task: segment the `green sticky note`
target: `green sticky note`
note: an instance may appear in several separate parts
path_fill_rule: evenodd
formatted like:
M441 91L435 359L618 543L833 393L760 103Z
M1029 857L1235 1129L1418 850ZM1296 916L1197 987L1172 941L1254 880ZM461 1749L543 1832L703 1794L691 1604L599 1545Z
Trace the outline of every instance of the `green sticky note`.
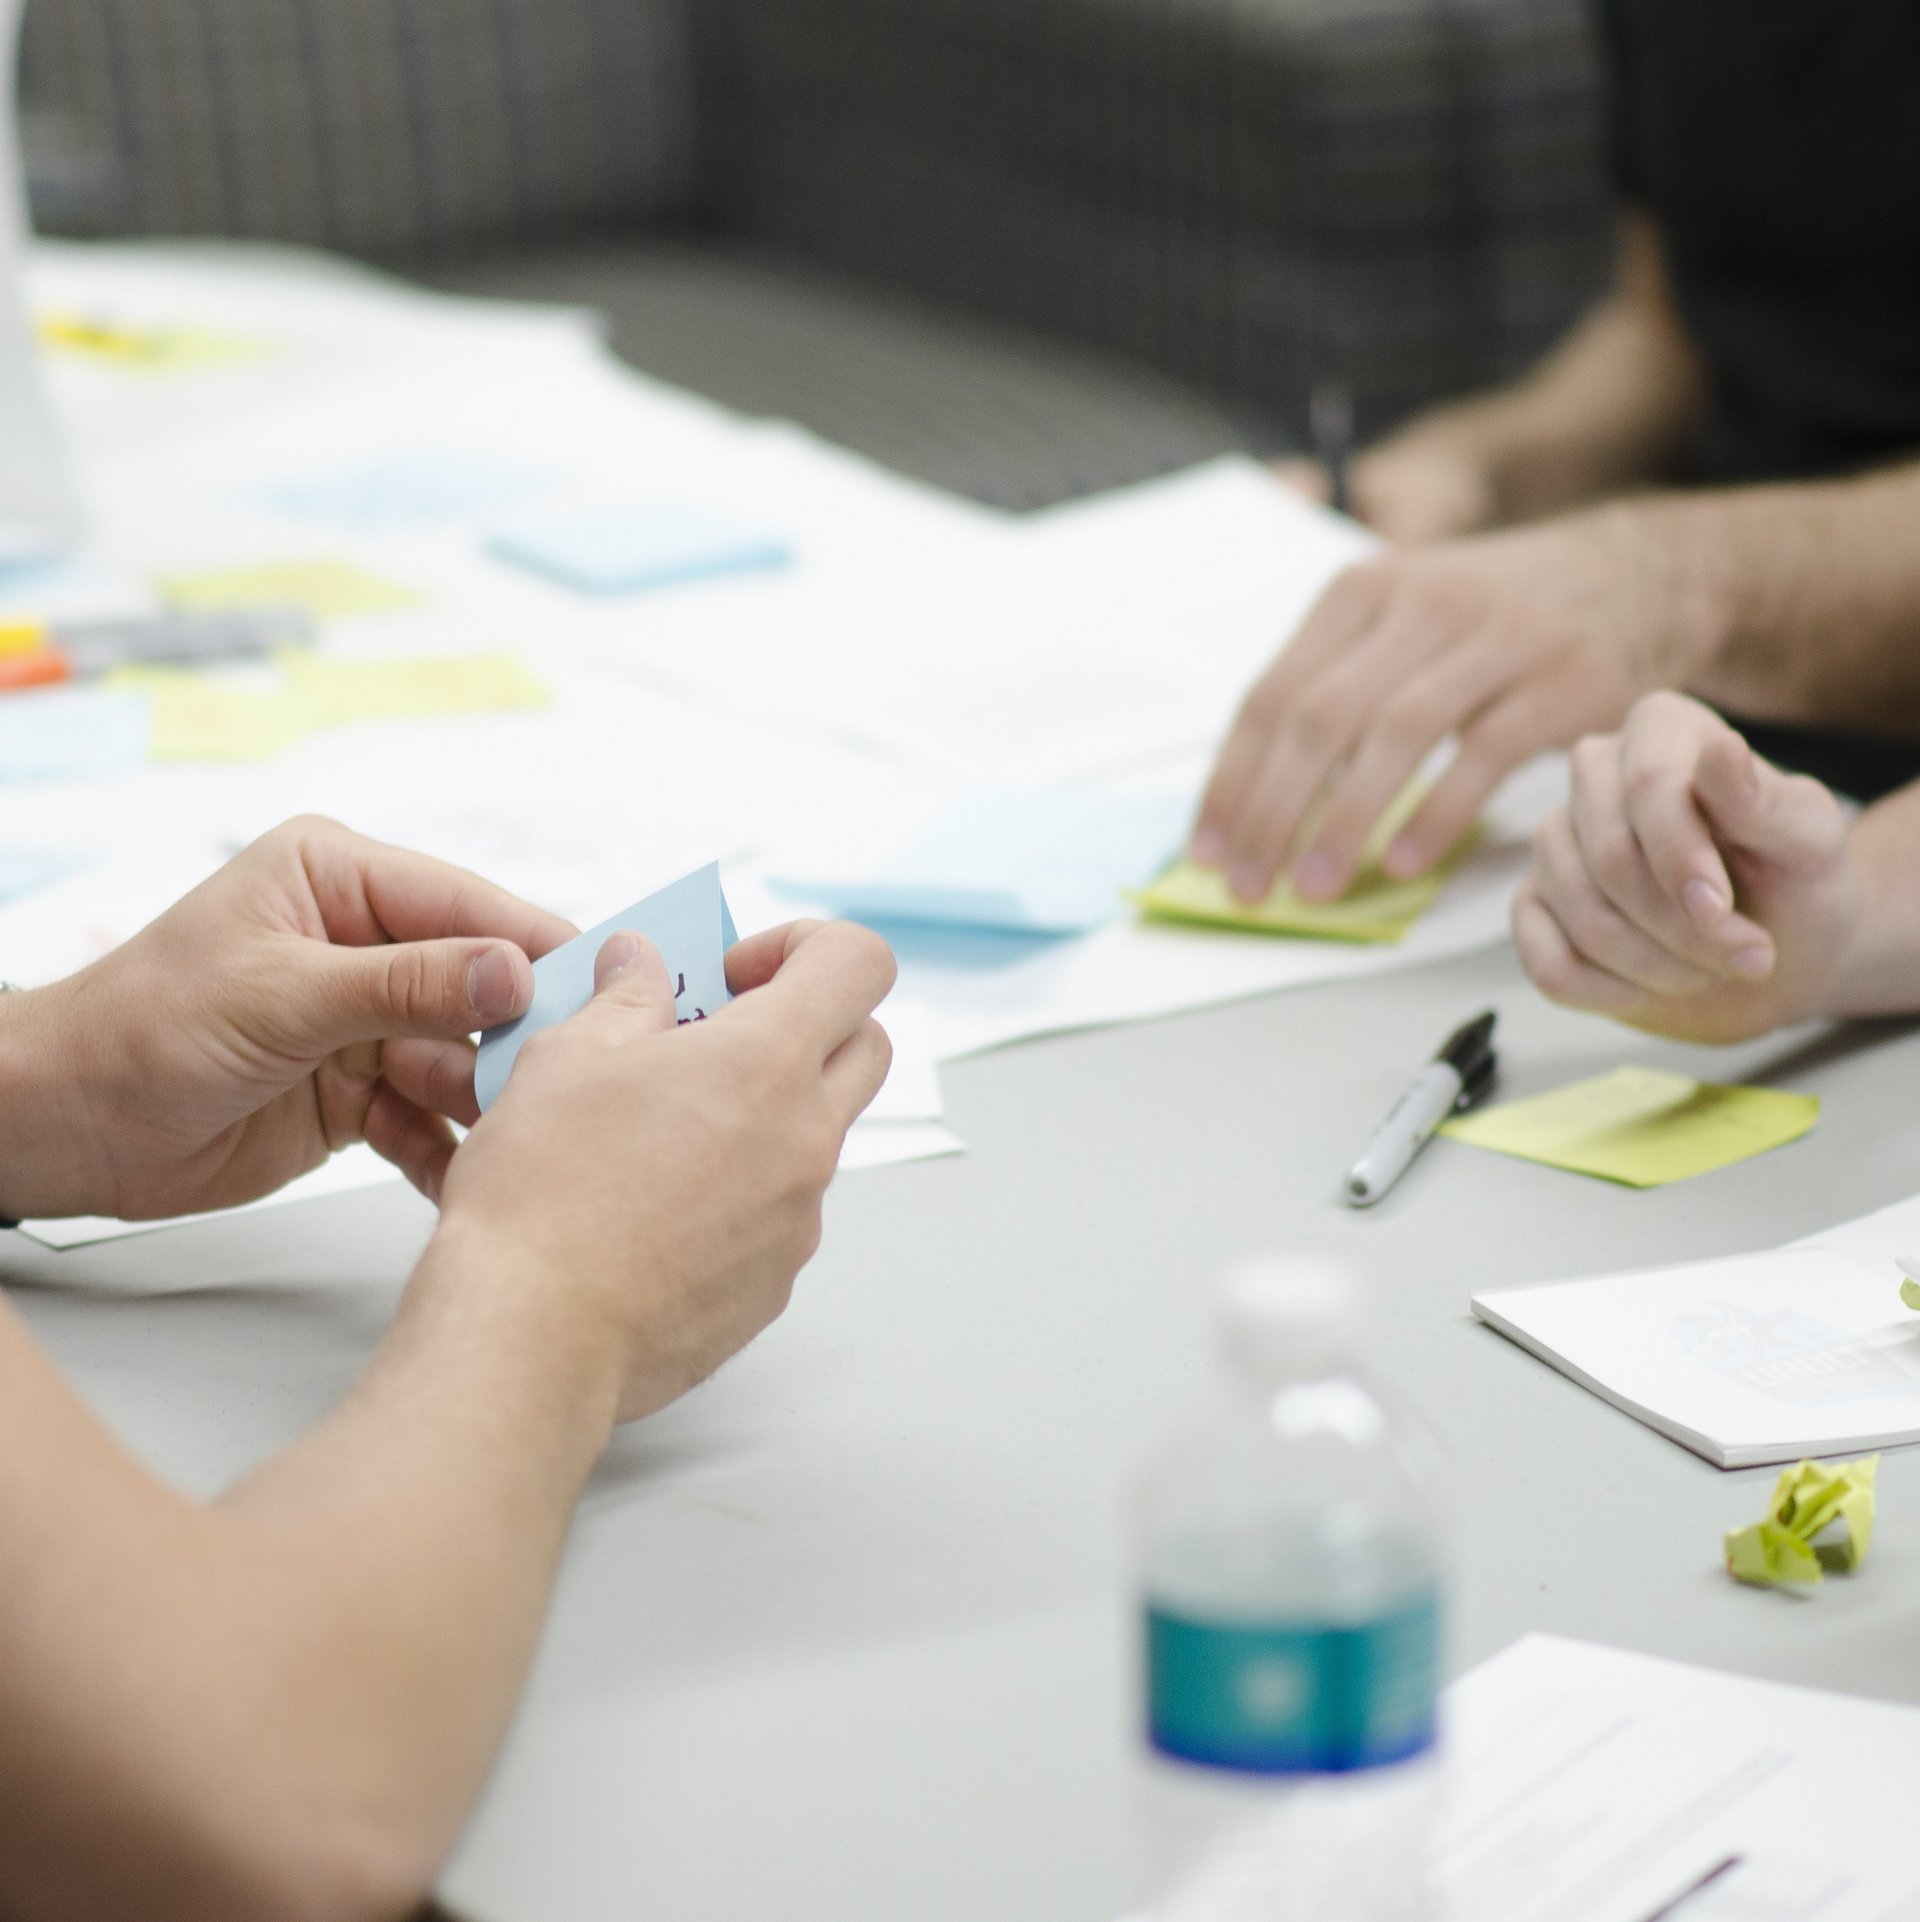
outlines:
M1819 1111L1819 1098L1763 1089L1702 1083L1684 1075L1628 1066L1547 1094L1460 1117L1445 1124L1441 1132L1472 1145L1638 1188L1652 1188L1707 1173L1801 1138L1814 1127Z
M260 564L162 578L158 584L171 606L190 611L221 611L250 608L292 607L304 610L318 621L421 606L422 598L409 589L366 572L348 561L322 559Z
M1728 1533L1725 1539L1726 1566L1735 1579L1760 1586L1817 1585L1827 1572L1852 1574L1863 1562L1870 1548L1877 1507L1876 1480L1880 1456L1829 1465L1805 1460L1781 1473L1762 1521Z

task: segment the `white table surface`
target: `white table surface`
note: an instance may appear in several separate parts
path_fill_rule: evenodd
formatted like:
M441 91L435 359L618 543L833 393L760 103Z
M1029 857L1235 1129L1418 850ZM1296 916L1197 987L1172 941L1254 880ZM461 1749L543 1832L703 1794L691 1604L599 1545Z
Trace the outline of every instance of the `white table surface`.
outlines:
M1704 1256L1796 1236L1920 1189L1919 1032L1888 1026L1710 1055L1660 1046L1538 1003L1503 952L1423 970L1003 1052L946 1071L950 1113L968 1157L846 1177L830 1199L827 1241L782 1324L686 1403L618 1440L581 1513L528 1699L494 1782L444 1880L447 1903L481 1922L666 1918L687 1922L1108 1922L1129 1894L1130 1631L1122 1501L1137 1462L1208 1391L1209 1283L1233 1253L1314 1242L1352 1258L1378 1287L1377 1359L1440 1433L1455 1466L1454 1668L1540 1628L1779 1678L1920 1702L1920 1456L1893 1454L1881 1471L1881 1530L1867 1571L1806 1601L1736 1588L1717 1565L1721 1532L1758 1514L1773 1471L1723 1474L1612 1410L1468 1318L1471 1289ZM0 1270L37 1335L135 1448L190 1489L211 1490L288 1439L340 1395L373 1342L429 1222L425 1207L394 1188L56 1257L6 1238ZM1489 1002L1501 1008L1508 1092L1531 1093L1630 1059L1814 1090L1827 1106L1809 1140L1721 1174L1644 1195L1440 1142L1383 1208L1355 1216L1336 1197L1343 1165L1447 1028Z

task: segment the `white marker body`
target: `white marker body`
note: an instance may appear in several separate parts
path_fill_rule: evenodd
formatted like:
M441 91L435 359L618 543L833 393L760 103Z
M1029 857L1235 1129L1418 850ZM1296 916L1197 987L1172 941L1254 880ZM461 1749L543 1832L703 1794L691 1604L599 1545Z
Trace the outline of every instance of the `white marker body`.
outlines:
M1443 1061L1435 1061L1419 1076L1382 1125L1347 1175L1346 1198L1353 1207L1371 1206L1386 1195L1460 1100L1465 1084L1457 1071Z

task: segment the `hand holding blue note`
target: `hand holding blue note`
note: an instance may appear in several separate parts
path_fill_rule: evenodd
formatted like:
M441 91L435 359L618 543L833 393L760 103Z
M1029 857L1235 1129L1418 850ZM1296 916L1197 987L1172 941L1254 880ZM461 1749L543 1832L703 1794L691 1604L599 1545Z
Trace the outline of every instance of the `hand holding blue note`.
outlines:
M688 1018L679 962L615 922L589 936L595 987L587 1006L553 1026L522 1058L508 1093L472 1129L447 1171L438 1246L462 1294L483 1299L491 1286L518 1312L548 1313L547 1300L587 1309L591 1350L609 1363L609 1413L622 1420L642 1417L685 1392L779 1313L821 1234L821 1196L833 1177L847 1131L886 1079L890 1046L872 1014L894 983L891 955L873 934L844 924L797 923L738 943L730 956L737 997L707 1021ZM708 869L669 892L687 912L669 937L717 942L705 912L719 909L717 883Z
M721 888L718 865L711 863L572 940L534 963L534 1000L524 1016L490 1032L482 1039L475 1071L475 1093L483 1113L505 1086L520 1049L531 1036L582 1011L595 995L595 960L610 937L622 931L643 935L661 952L673 988L678 1019L683 1023L707 1018L730 1000L725 957L739 938Z

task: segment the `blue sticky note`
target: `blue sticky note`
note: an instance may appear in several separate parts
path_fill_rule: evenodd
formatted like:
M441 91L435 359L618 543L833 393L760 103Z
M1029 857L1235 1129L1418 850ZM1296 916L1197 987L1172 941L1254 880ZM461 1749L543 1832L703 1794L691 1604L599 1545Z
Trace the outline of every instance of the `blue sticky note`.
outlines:
M153 733L150 698L136 690L82 686L0 695L0 781L102 779L131 773L146 765Z
M1010 789L977 791L939 820L929 832L868 877L833 880L775 878L770 884L783 893L825 905L842 917L871 923L940 925L1035 935L1087 933L1123 912L1125 891L1145 886L1177 849L1192 812L1192 799L1177 795Z
M8 903L62 880L86 865L86 858L78 854L48 850L0 848L0 904Z
M269 490L264 498L285 511L362 531L460 521L494 513L540 489L547 482L537 474L480 457L435 451L414 451L289 482Z
M520 1047L533 1035L580 1012L593 997L595 960L609 936L625 930L643 935L659 949L676 989L676 1006L681 1023L705 1018L732 999L726 982L725 957L738 938L714 862L582 934L534 963L534 998L526 1015L488 1033L481 1039L475 1071L476 1096L482 1111L489 1107L505 1085Z
M783 567L792 557L783 541L757 529L734 524L700 509L667 505L630 505L548 510L497 530L486 543L491 554L583 593L610 595L656 588L712 576Z

